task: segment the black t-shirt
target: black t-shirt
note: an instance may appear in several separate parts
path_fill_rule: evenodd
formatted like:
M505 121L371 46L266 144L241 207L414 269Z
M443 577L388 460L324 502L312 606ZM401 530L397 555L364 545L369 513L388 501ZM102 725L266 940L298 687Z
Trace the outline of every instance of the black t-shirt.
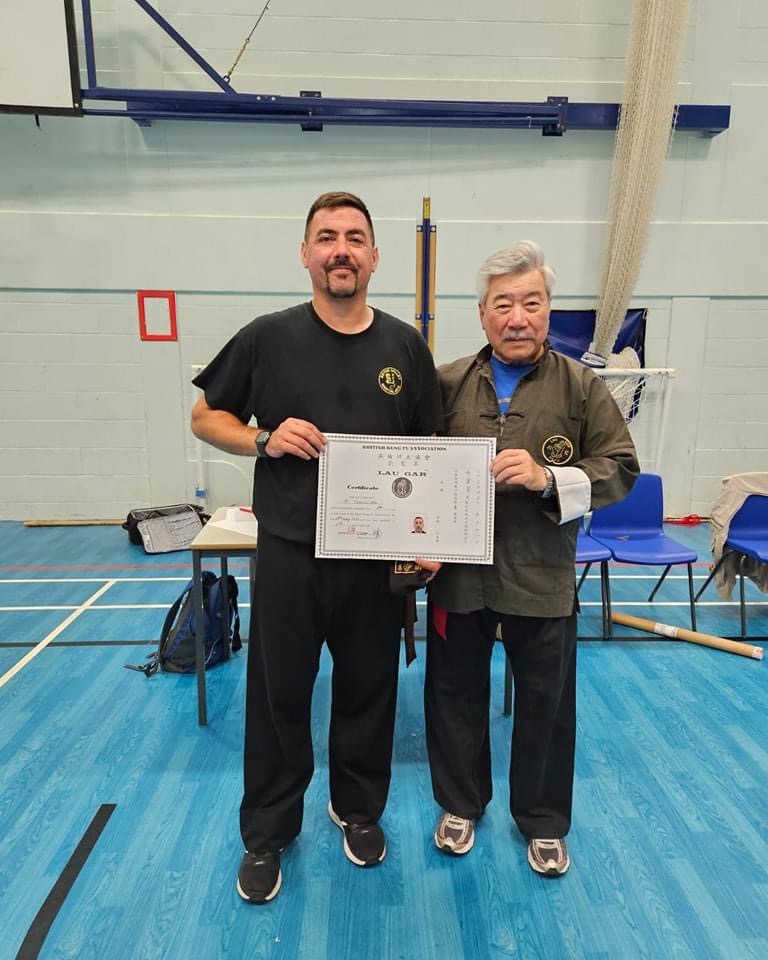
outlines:
M341 334L322 322L310 302L254 319L237 333L193 382L204 391L208 406L229 411L246 424L253 416L261 428L276 429L288 416L310 421L322 432L383 435L430 435L442 427L442 414L440 393L432 358L424 339L414 327L376 309L372 324L360 334ZM289 454L277 459L257 459L254 472L253 509L261 525L272 534L294 541L314 542L318 467L317 460L307 461Z

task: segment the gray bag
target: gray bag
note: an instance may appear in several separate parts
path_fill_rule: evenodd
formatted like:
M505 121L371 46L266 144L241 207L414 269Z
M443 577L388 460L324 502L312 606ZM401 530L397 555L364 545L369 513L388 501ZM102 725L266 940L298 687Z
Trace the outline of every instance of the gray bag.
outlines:
M152 554L170 552L188 549L195 537L209 517L200 507L190 504L179 504L168 506L131 510L123 526L127 531L131 542L143 546L145 552Z

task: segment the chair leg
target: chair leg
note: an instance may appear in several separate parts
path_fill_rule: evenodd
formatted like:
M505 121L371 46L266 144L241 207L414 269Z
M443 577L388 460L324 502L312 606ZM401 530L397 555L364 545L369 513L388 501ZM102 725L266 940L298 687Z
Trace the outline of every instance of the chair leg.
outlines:
M666 577L672 565L667 565L665 569L656 584L651 594L648 599L648 602L652 602L658 590L662 584Z
M746 556L742 553L739 564L739 579L740 601L741 635L742 640L746 639L747 634L746 621L746 608L745 601L744 578L743 570Z
M589 562L585 566L577 585L577 594L578 594L585 579L593 563Z
M503 716L510 716L512 711L512 672L511 665L505 651L504 653L505 665L504 693L503 708Z
M715 566L714 566L705 582L696 594L694 600L697 602L705 590L714 578L728 556L735 551L726 550L722 555Z
M694 586L692 566L692 562L687 564L688 571L689 593L690 610L691 618L692 630L696 632L697 628L695 605Z
M601 561L601 585L603 616L603 635L604 639L612 639L613 633L611 615L611 604L608 560Z

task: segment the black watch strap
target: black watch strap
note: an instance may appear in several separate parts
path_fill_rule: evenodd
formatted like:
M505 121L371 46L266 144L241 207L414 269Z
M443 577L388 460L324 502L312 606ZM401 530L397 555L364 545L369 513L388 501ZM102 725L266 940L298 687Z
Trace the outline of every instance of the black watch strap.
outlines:
M257 458L266 458L268 455L266 449L268 443L271 436L271 431L263 430L257 434L255 443L257 454Z

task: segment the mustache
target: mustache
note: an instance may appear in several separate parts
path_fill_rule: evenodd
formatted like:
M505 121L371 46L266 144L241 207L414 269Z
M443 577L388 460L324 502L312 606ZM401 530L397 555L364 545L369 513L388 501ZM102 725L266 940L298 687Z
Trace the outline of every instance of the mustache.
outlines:
M522 341L530 341L534 339L531 335L525 333L521 333L507 332L502 337L502 342L515 341L513 342Z
M349 270L354 273L358 272L356 267L351 260L345 257L337 257L326 266L326 273L336 268L344 268Z

